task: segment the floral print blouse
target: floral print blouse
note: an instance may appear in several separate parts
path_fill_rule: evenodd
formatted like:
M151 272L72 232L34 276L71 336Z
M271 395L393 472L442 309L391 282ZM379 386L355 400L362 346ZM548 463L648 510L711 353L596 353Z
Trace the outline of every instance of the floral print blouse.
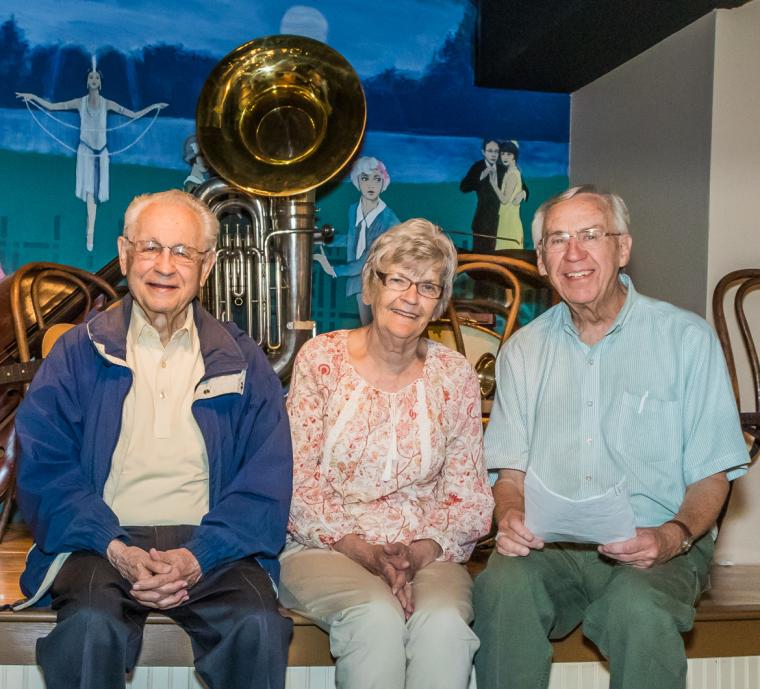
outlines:
M471 365L460 354L430 340L421 377L394 393L381 391L363 380L347 358L348 329L321 335L304 344L296 359L288 402L294 457L294 487L289 527L293 539L307 546L325 548L349 534L357 534L374 544L399 541L406 543L427 538L435 540L444 551L439 559L460 562L467 560L477 539L489 531L493 505L482 453L481 403L478 379Z

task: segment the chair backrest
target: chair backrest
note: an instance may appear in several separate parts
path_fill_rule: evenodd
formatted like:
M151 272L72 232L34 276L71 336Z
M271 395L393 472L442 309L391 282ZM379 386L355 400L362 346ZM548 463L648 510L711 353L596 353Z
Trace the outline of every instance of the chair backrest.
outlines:
M457 267L457 275L473 271L489 273L495 276L505 283L506 287L511 289L511 297L506 305L505 322L504 329L500 337L500 346L505 342L515 329L521 299L522 289L520 282L514 273L508 268L503 265L485 260L462 263ZM447 306L447 315L450 320L457 348L460 353L466 355L465 347L460 325L453 298L452 298Z
M760 367L757 346L752 335L745 307L745 300L750 293L760 288L760 269L741 269L729 273L722 278L715 287L712 303L714 324L725 356L742 425L743 430L755 439L750 454L754 457L760 450ZM734 311L742 343L748 359L752 377L754 396L753 406L741 402L735 355L731 340L724 307L727 294L736 287L733 303Z
M34 324L42 332L48 324L43 314L50 303L70 295L73 287L74 292L79 292L83 300L83 305L80 313L82 318L91 310L93 303L93 295L104 295L107 300L111 301L117 298L115 290L105 279L81 269L69 266L43 262L35 262L21 267L12 275L10 303L17 344L19 361L25 362L30 360L28 328ZM69 286L65 293L61 295L61 284Z
M734 310L742 342L749 361L753 382L754 396L754 412L760 411L760 367L757 348L751 332L745 309L745 301L748 294L760 287L760 269L744 269L731 272L724 276L715 287L712 304L715 327L725 356L737 404L740 410L746 406L741 403L739 386L734 355L724 308L727 293L733 288L737 287L734 299Z
M547 308L559 302L559 295L552 287L547 278L541 275L536 264L524 259L500 254L477 254L459 253L458 258L460 264L484 261L490 263L497 264L505 267L514 273L526 287L538 288L543 293L544 305Z

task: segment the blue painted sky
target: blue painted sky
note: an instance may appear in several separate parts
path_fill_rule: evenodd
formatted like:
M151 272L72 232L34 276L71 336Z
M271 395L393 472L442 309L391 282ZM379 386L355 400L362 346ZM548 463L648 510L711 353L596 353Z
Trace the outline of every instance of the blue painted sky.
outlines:
M362 77L366 78L391 67L417 75L426 67L448 33L458 28L469 0L411 0L369 3L356 0L322 0L300 4L279 0L256 2L249 0L80 0L0 0L0 21L13 14L31 44L66 43L77 44L91 51L104 48L103 37L116 49L127 53L155 43L179 44L220 57L239 45L253 38L276 33L297 33L312 36L328 43L344 55ZM397 40L401 29L407 33L404 41Z
M361 153L381 158L389 169L393 182L424 183L458 182L471 163L479 157L480 142L479 138L454 136L426 136L389 132L370 132L366 134ZM181 142L194 131L193 120L161 117L149 128L151 117L109 133L109 148L115 163L127 163L173 169L184 171L188 168L181 156ZM63 141L68 148L41 133L30 113L23 109L7 110L0 109L0 149L63 155L73 158L78 139L78 127L65 129L38 111L33 111L37 120ZM568 163L568 147L566 143L559 143L521 140L520 167L525 177L566 176ZM75 126L79 119L72 113L56 113L56 119ZM147 129L145 136L136 147L129 144Z

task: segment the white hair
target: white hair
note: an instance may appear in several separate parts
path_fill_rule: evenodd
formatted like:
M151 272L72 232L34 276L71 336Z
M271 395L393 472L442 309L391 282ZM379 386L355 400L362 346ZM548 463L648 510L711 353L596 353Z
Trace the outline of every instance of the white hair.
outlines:
M545 219L549 211L555 206L578 195L583 194L594 196L610 217L615 231L625 234L630 234L630 215L626 204L619 195L598 189L595 185L586 184L573 187L549 199L540 205L534 216L531 227L534 246L538 247L543 235Z
M359 190L359 178L361 174L368 174L376 170L381 176L382 182L380 193L384 192L390 183L390 176L383 162L374 157L368 156L364 156L357 159L353 165L350 174L350 179L354 186Z
M123 235L128 237L128 233L139 223L140 216L146 208L155 203L166 202L184 206L194 212L200 222L206 242L205 250L212 249L216 246L219 229L219 220L211 211L208 206L192 195L177 189L171 189L166 191L140 195L134 198L125 212L124 227Z

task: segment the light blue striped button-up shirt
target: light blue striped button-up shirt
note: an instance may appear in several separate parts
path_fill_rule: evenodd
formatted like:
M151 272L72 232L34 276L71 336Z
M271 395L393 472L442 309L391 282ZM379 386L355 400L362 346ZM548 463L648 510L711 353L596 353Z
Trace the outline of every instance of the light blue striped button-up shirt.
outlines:
M570 499L582 499L601 494L625 477L638 526L656 526L673 517L681 506L687 485L726 469L731 480L747 472L748 456L723 355L713 330L703 319L681 308L637 294L628 275L619 276L627 290L626 301L609 332L591 347L581 341L566 303L558 304L512 336L501 351L497 363L497 393L484 441L488 468L532 469L547 488Z

